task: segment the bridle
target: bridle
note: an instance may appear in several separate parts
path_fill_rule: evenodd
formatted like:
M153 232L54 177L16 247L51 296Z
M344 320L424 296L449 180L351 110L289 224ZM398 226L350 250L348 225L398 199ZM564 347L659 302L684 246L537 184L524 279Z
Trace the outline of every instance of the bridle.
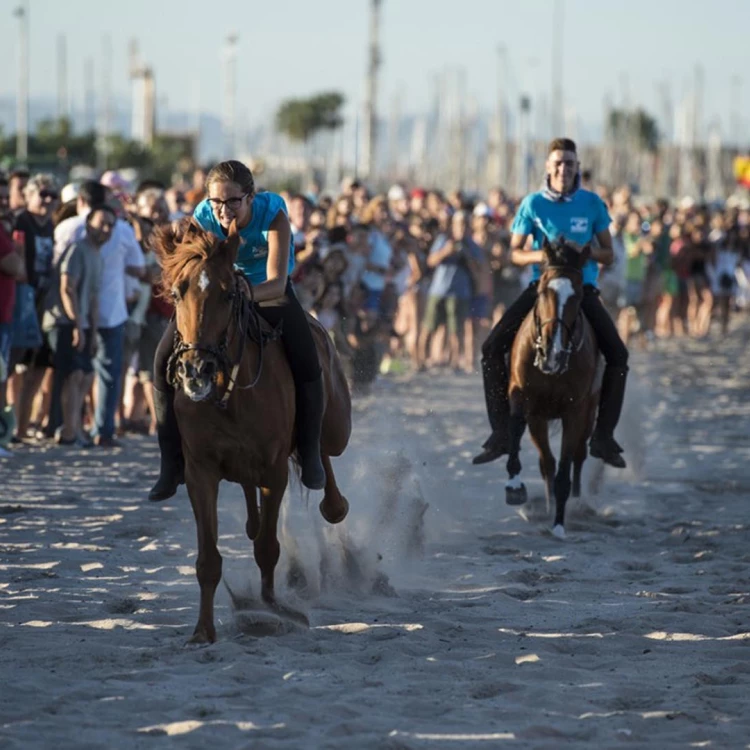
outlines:
M570 357L574 350L574 344L576 332L583 329L579 323L582 317L582 311L579 309L572 327L559 316L541 321L538 314L537 302L533 309L533 316L535 337L533 344L536 353L534 363L535 367L541 369L545 358L544 345L542 334L543 327L550 323L558 323L564 328L568 335L568 344L561 349L562 361L558 374L564 374L569 367ZM582 271L571 266L553 265L548 265L546 269L556 269L577 273L582 279ZM585 336L581 335L574 351L580 350Z
M185 342L177 328L175 332L173 350L167 365L167 380L174 388L178 380L176 370L180 359L189 352L198 352L207 354L214 358L224 374L226 385L222 395L215 398L216 405L224 410L235 387L239 390L246 390L256 387L262 374L264 341L261 329L260 317L255 304L252 284L248 284L251 298L248 303L242 289L243 284L239 275L235 275L233 288L230 294L232 304L229 319L221 340L218 345ZM244 354L248 334L252 335L258 343L259 353L256 375L248 385L240 386L236 383L238 373ZM231 356L230 350L237 337L239 342L235 358ZM213 374L212 380L215 386L217 374Z

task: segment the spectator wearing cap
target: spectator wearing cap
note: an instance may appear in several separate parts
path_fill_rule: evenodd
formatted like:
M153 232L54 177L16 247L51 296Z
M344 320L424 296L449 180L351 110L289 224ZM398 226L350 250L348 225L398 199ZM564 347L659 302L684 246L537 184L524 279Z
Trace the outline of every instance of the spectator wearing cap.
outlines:
M75 191L76 209L76 215L60 222L56 227L54 233L54 256L55 260L60 258L72 243L83 238L86 226L86 218L91 209L91 205L100 205L104 203L106 194L104 186L99 182L92 180L88 180L81 183ZM68 190L68 196L73 194L73 190ZM64 190L70 187L66 185Z
M46 174L37 174L28 181L24 190L26 208L16 215L14 230L23 236L25 259L25 281L33 288L37 314L40 319L52 271L54 242L52 216L58 204L59 196L54 176ZM25 369L14 389L19 396L17 402L17 437L22 438L26 437L32 418L33 403L47 372L43 413L48 413L52 382L52 354L44 341L38 349L14 349L11 356L11 365L20 363Z
M87 213L83 236L69 245L55 266L54 282L48 293L42 325L48 336L54 355L55 375L61 389L62 426L57 443L68 445L84 441L81 423L81 412L86 393L90 390L93 379L92 354L97 331L99 284L102 276L100 251L111 235L116 219L114 212L109 206L94 204Z
M409 195L409 211L412 216L417 216L422 218L426 218L426 191L422 188L414 188Z
M409 201L406 192L402 186L398 184L394 184L388 191L388 211L393 220L400 222L404 222L408 216L409 212Z

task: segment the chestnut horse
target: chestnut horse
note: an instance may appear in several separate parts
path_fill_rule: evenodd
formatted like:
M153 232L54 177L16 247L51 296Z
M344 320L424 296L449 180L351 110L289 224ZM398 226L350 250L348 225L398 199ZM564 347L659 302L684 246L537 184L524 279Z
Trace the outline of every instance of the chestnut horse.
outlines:
M520 443L526 424L540 456L539 467L544 480L548 507L555 498L554 534L562 539L565 535L564 524L565 506L571 491L571 463L573 467L572 493L575 498L580 495L581 469L587 455L587 443L592 433L599 397L597 373L599 354L593 330L580 308L583 293L582 270L591 253L587 245L581 251L561 238L552 245L544 242L545 261L534 308L521 325L511 350L509 388L511 441L507 467L509 479L506 485L506 503L518 506L526 501L526 488L521 480ZM556 462L549 443L548 423L557 419L562 419L562 440L560 460L555 474Z
M175 302L177 334L169 370L175 389L175 409L185 460L185 481L196 521L198 542L197 576L200 587L200 612L191 643L215 642L216 634L213 619L214 594L222 574L222 558L217 548L218 533L217 502L220 480L241 484L247 504L246 534L254 544L254 556L261 572L261 597L271 608L293 614L275 601L274 573L280 552L277 529L280 505L288 483L289 461L295 450L295 386L282 344L244 294L245 282L233 271L240 240L235 225L223 241L191 221L158 230L154 243L162 263L164 287ZM348 511L348 503L338 489L329 457L343 454L351 433L351 402L346 379L332 343L325 330L310 318L324 379L325 409L321 434L321 456L327 478L320 508L323 517L330 523L342 522ZM201 394L187 388L190 372L211 372L212 382Z

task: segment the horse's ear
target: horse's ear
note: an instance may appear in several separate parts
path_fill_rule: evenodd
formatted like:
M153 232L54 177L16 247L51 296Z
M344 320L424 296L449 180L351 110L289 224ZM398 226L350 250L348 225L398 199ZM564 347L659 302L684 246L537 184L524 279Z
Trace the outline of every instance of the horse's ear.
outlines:
M233 265L237 262L237 252L240 248L240 243L242 240L238 232L233 234L230 227L229 235L221 244L221 249ZM234 226L234 222L232 222L232 226Z
M555 254L555 249L551 243L546 235L543 235L542 250L545 256L546 262L551 264L554 260Z
M179 237L178 232L180 231L175 222L171 224L156 226L151 236L151 245L157 256L161 258L173 255L179 242Z
M197 236L201 235L204 231L194 218L189 217L188 221L183 221L181 225L182 231L182 235L179 240L181 242L186 241Z

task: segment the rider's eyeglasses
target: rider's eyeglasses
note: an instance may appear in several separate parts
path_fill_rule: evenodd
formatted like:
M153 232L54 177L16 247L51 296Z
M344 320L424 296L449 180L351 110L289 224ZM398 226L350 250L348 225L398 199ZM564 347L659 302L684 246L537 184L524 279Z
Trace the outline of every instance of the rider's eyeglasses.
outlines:
M208 199L213 209L218 210L223 206L235 212L240 206L245 197L249 196L249 193L245 193L239 197L233 197L223 201L217 198L210 198Z

